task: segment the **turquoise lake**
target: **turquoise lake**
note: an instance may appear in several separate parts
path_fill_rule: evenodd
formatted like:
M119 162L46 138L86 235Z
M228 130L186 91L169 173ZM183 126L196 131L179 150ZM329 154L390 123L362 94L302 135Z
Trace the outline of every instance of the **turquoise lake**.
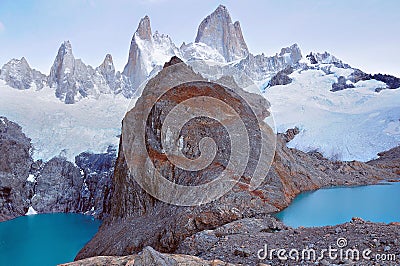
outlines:
M9 266L29 265L32 266L41 265L39 266L55 265L67 262L71 262L79 251L94 235L97 231L102 222L86 215L76 214L55 213L53 214L43 214L19 217L12 220L0 223L0 265Z
M25 265L39 265L43 266L52 265L73 261L77 253L93 236L102 222L86 215L57 213L55 214L44 214L20 217L9 221L0 223L0 265L14 266ZM360 217L365 220L387 223L400 220L400 183L391 183L368 186L328 188L303 193L296 197L289 207L275 215L286 224L293 227L303 226L308 227L340 224L350 221L352 217Z
M341 224L350 221L352 217L359 217L365 220L376 222L382 222L387 223L400 221L400 183L386 183L376 185L352 187L342 187L322 189L310 192L300 193L286 209L276 214L276 217L283 221L287 225L294 227L304 226L305 227L310 227Z

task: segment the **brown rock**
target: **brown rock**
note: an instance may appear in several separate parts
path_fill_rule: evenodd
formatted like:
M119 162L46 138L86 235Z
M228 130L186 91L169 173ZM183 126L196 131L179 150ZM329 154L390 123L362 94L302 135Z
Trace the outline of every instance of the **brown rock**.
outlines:
M223 196L205 204L197 206L176 206L161 201L148 194L136 181L145 180L144 187L161 197L186 201L192 198L173 193L159 184L154 178L156 173L152 167L157 167L162 174L175 183L188 186L199 185L212 180L225 166L227 158L223 153L216 156L208 171L189 172L181 170L170 163L159 144L162 126L162 122L173 106L182 101L188 99L200 91L205 89L213 98L229 97L238 94L245 99L260 121L269 113L267 109L268 103L260 96L247 93L239 88L228 89L220 85L206 86L202 78L185 65L181 63L164 68L156 77L149 81L133 109L129 111L124 119L120 148L114 174L110 218L104 222L97 234L77 255L77 259L100 255L125 255L139 252L146 246L151 246L161 252L173 253L185 239L201 231L215 228L243 218L270 213L285 208L296 195L304 191L335 185L373 184L391 175L385 171L363 163L345 162L332 162L316 154L309 154L286 147L286 139L279 135L274 153L272 149L262 150L261 156L274 156L271 168L265 172L265 178L257 189L249 191L249 181L252 177L252 167L246 169L236 185ZM211 136L217 145L221 143L220 148L229 148L229 143L224 130L219 124L205 118L201 118L188 123L182 128L183 144L182 150L186 157L194 159L200 157L199 140L205 136ZM274 139L273 131L264 123L260 123L260 132L270 140ZM227 110L215 108L211 102L203 102L204 106L209 108L216 115ZM232 108L245 106L240 97L230 100ZM207 203L208 192L188 194L194 198L204 197ZM257 166L257 156L250 154L249 165ZM145 145L140 145L140 139L146 135L150 141ZM242 110L243 118L250 119L251 115ZM170 93L166 99L157 97L165 92ZM204 238L204 243L212 244L213 240ZM179 139L165 140L166 145ZM250 132L256 133L256 127L250 127ZM189 81L197 81L180 86L176 86ZM250 138L250 149L258 146L253 145ZM134 167L130 168L128 162L134 162ZM172 94L169 88L177 88ZM156 108L151 109L157 100Z

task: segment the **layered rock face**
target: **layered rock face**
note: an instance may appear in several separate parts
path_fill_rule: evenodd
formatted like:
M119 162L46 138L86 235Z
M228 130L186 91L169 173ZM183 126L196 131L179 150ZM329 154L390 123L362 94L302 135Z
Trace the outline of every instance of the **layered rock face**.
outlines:
M92 215L97 218L105 218L108 212L106 208L110 205L111 181L116 155L116 150L110 147L106 153L96 154L85 152L77 156L75 160L76 166L62 157L56 157L42 164L37 162L33 165L32 174L35 177L29 200L32 207L39 213L67 212L82 213Z
M162 252L174 252L185 238L203 230L211 229L233 221L279 210L287 206L297 193L332 185L349 185L373 183L377 182L382 178L395 177L383 170L358 162L331 162L315 152L310 154L286 148L286 143L296 131L290 132L286 135L279 135L275 152L271 150L263 151L263 155L274 157L271 167L260 186L254 190L248 190L252 172L245 172L234 187L223 196L209 203L191 207L177 206L165 203L148 194L135 180L147 180L143 187L148 188L158 187L151 165L155 165L168 179L182 185L198 185L211 180L226 164L226 157L217 157L208 172L185 173L167 162L163 149L158 143L165 136L160 133L164 119L172 106L194 95L198 88L191 83L183 84L179 91L175 91L168 100L158 103L148 119L146 112L157 100L159 94L167 89L189 81L199 81L203 79L183 63L168 64L156 77L149 81L135 106L124 118L122 140L115 168L113 183L113 196L111 200L111 213L94 238L78 254L77 259L100 255L125 255L140 251L148 245ZM230 145L225 145L223 128L204 118L191 120L182 131L182 136L176 139L169 136L166 143L178 143L186 157L196 159L199 155L199 137L212 137L217 143L223 143L228 151ZM261 122L269 114L266 101L262 97L244 92L237 86L233 86L234 92L244 96ZM275 137L272 131L266 124L260 123L261 132L271 140ZM150 141L146 145L138 146L135 141L144 137L148 137ZM168 190L159 187L158 192L161 196L167 194ZM205 101L204 106L210 105L211 110L216 107ZM135 168L130 168L129 163L135 161ZM213 111L226 112L222 108ZM210 88L211 95L217 91ZM193 197L200 196L193 193Z
M21 127L4 117L0 117L0 152L1 156L0 165L0 221L16 217L17 216L24 215L28 209L29 205L28 196L29 198L29 188L26 184L29 176L29 171L33 162L30 153L32 147L30 141L22 132Z
M225 58L226 62L229 62L246 57L249 53L246 43L245 43L239 22L232 23L230 15L226 7L221 5L215 10L215 11L204 19L199 26L195 42L198 43L204 43L215 49Z
M45 86L46 82L46 76L34 69L31 69L28 63L23 56L20 60L16 59L11 60L3 66L0 72L0 79L3 79L10 86L14 88L23 90L24 89L30 89L33 85L37 89L41 89Z

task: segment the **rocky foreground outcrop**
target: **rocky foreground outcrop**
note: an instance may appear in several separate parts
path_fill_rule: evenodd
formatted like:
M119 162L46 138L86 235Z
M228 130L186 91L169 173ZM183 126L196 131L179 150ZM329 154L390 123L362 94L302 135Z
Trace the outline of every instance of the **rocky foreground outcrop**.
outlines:
M257 217L241 219L210 230L204 230L186 238L179 246L175 254L162 254L147 246L137 255L119 256L101 256L80 260L72 263L64 264L69 266L84 265L163 265L167 266L184 265L247 265L252 266L281 265L398 265L400 250L399 240L400 234L400 223L387 224L366 222L359 218L354 218L349 222L340 225L311 228L293 228L287 227L270 215ZM287 259L278 259L278 249L282 249L286 252L281 254Z
M186 255L182 254L166 254L158 252L150 247L145 247L142 252L136 255L129 255L120 257L116 256L101 256L85 259L69 263L59 265L62 266L76 266L80 265L91 266L99 266L103 265L114 266L148 266L152 265L169 266L181 265L184 266L233 266L236 264L226 263L220 260L204 260L195 256Z
M233 189L220 198L208 203L197 206L177 206L165 203L149 195L134 179L147 179L146 187L157 187L153 171L148 167L153 163L164 174L176 183L189 186L201 184L201 180L210 181L226 162L223 156L211 164L210 172L186 173L172 166L166 158L163 150L159 143L161 136L162 123L171 107L188 98L199 90L202 78L183 63L170 63L155 77L149 81L136 105L125 117L123 123L123 131L113 179L113 194L110 207L110 217L105 221L96 235L79 253L75 259L81 259L101 255L127 255L139 252L148 245L161 252L172 253L181 250L182 243L199 232L214 229L241 219L252 218L283 209L300 192L328 186L369 184L376 183L383 179L397 179L397 174L360 162L335 162L327 160L319 153L306 153L286 147L286 142L292 138L296 131L278 135L275 152L270 150L264 151L266 156L274 156L272 164L261 185L255 190L249 190L250 172L245 171ZM197 158L199 154L199 136L208 136L214 138L217 143L227 144L224 138L224 132L220 125L201 117L198 121L199 125L189 123L188 129L182 128L182 136L178 139L166 139L166 143L180 143L183 153L189 158ZM268 114L268 104L261 96L247 93L235 86L233 91L245 98L261 122ZM158 96L168 89L189 81L201 81L193 84L177 86L180 90L170 95L169 99L156 104L162 109L154 109L148 119L146 113L157 100ZM275 139L274 133L265 123L260 122L260 131L270 140ZM217 97L212 88L218 88L218 93L231 95L233 92L223 86L209 87L210 95ZM145 145L139 146L136 141L146 135L150 140ZM160 196L169 192L161 187L158 192ZM136 167L128 168L129 160L134 160ZM203 102L205 106L212 103ZM237 99L231 104L241 101ZM222 109L217 112L226 112Z

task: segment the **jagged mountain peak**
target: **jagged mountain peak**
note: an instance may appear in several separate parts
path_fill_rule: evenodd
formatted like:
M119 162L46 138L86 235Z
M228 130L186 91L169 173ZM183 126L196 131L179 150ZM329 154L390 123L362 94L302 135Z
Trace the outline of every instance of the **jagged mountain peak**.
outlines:
M343 68L347 68L351 67L347 64L346 64L341 60L329 53L330 52L325 51L324 53L312 52L305 57L310 61L311 64L332 64L337 65Z
M136 36L143 40L151 41L152 37L152 33L150 21L149 15L148 17L147 15L141 19L139 23L138 27L135 33L135 37Z
M48 78L48 82L49 86L55 88L55 96L67 104L71 104L76 102L83 98L90 96L97 98L102 93L106 94L113 93L117 86L116 82L115 70L111 55L107 54L103 62L98 68L94 69L90 65L86 65L81 59L75 59L72 53L72 47L70 41L64 41L60 47L53 65L50 70L50 74Z
M102 63L99 67L104 68L110 68L110 67L114 68L113 59L111 54L107 54L104 59Z
M22 57L19 61L23 64L28 65L29 67L29 65L25 57Z
M124 68L122 74L128 78L134 90L152 73L161 69L165 62L169 61L172 56L179 55L179 51L168 35L162 34L157 31L153 34L151 29L149 16L146 16L140 20L138 28L132 38L129 52L128 61Z
M72 46L70 41L68 40L67 40L63 42L60 47L58 51L59 55L61 53L63 55L69 54L73 56L72 51Z
M12 59L8 62L5 64L9 66L20 67L22 66L30 69L29 63L27 61L25 57L21 57L21 59L12 58L14 59Z
M58 52L50 71L49 81L49 85L52 87L53 83L57 83L56 81L57 77L61 76L62 72L66 74L71 73L74 69L75 63L75 59L72 52L72 46L69 40L63 42L58 50Z
M105 80L108 82L112 80L113 82L115 79L115 69L113 61L111 54L107 54L101 65L96 68L97 71L104 76Z
M228 10L227 7L221 4L216 8L216 10L209 16L212 16L214 14L222 14L224 16L228 17L230 20L230 15Z
M12 59L8 62L1 68L0 75L0 79L4 80L10 86L14 88L23 90L24 89L31 89L32 85L36 86L36 89L41 89L46 83L46 79L45 75L40 72L36 70L31 68L27 61L25 57L20 58L22 59Z
M279 55L282 56L288 53L290 53L294 51L298 51L301 56L301 52L299 47L297 43L295 43L290 46L288 47L283 47L280 52Z
M203 20L199 26L197 35L194 43L204 43L220 52L228 63L230 62L247 56L249 52L246 44L244 40L239 21L233 23L227 8L220 4L217 9Z

